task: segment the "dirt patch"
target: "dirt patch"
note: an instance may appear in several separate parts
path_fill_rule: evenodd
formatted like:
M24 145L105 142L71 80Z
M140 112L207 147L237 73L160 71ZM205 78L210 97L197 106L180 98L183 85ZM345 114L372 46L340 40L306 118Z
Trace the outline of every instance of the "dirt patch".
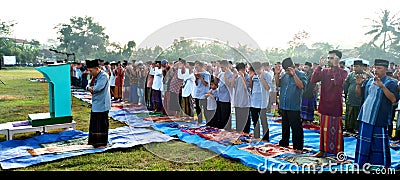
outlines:
M25 96L21 95L0 95L0 101L1 101L16 100L25 98Z

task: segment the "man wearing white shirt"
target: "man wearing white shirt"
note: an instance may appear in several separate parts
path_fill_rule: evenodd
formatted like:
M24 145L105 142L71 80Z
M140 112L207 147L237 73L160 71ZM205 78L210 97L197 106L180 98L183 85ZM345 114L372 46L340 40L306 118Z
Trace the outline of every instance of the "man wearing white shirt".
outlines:
M272 82L271 82L269 98L267 109L267 113L270 113L271 111L271 106L275 101L276 103L276 92L277 94L276 86L274 78L272 78ZM261 64L265 72L267 73L272 77L274 77L274 73L271 68L271 66L269 62L265 62ZM273 99L273 96L275 96L275 99Z
M260 138L260 124L261 124L263 130L263 134L261 137L263 141L269 141L269 131L268 124L266 116L270 93L270 88L272 85L272 77L269 73L265 72L261 63L259 62L253 62L249 72L250 76L250 86L251 90L250 97L250 111L251 117L253 124L254 129L253 130L254 134L253 135L254 138Z
M229 62L226 60L221 60L219 63L220 67L220 71L217 71L217 72L214 77L214 81L218 84L218 90L217 109L216 113L217 117L217 121L215 125L216 127L221 129L223 128L226 130L231 130L232 126L231 117L231 95L233 92L234 76L233 74L228 67L229 67Z
M205 96L208 92L210 88L210 82L211 76L209 72L208 72L204 69L204 65L202 62L198 62L195 66L196 70L195 77L196 78L195 83L195 95L197 99L198 97L200 111L197 115L198 119L198 123L201 124L203 121L203 117L202 113L203 111L206 119L206 123L208 123L211 119L213 115L213 114L210 113L212 112L207 110L207 101Z
M150 71L150 74L155 76L154 77L154 78L152 86L152 101L154 104L154 111L159 112L163 111L162 110L163 104L162 105L161 91L163 87L163 75L162 70L160 66L161 61L156 61L156 63L154 66L152 71Z
M182 89L182 101L183 99L182 105L182 109L186 116L193 117L194 115L192 99L192 95L195 84L194 81L195 81L195 77L193 71L194 65L195 64L191 62L187 62L183 59L180 59L181 64L179 65L178 74L178 78L183 80Z

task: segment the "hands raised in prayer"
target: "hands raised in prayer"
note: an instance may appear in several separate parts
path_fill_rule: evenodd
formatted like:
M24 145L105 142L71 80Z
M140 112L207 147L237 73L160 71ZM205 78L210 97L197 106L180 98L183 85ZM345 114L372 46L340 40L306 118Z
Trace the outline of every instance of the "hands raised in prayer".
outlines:
M320 59L319 65L322 67L323 67L325 63L324 59L325 59L324 55L322 55L321 54Z
M382 82L378 76L375 76L374 80L375 78L375 81L373 83L378 86L382 88L384 87L383 83Z
M288 72L288 75L293 76L295 73L295 69L291 67L289 67L287 68Z

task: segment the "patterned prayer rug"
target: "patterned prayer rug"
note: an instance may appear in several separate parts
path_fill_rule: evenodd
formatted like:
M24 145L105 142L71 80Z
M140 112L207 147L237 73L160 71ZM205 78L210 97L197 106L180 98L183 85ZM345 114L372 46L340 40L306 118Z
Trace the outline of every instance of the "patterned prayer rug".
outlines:
M280 116L276 117L271 117L271 120L274 122L278 123L282 123L282 117L278 117Z
M238 133L235 131L229 131L221 130L216 133L202 134L201 133L202 138L203 136L207 136L209 139L210 140L215 141L221 144L227 145L228 146L233 145L237 145L249 143L257 143L260 141L258 140L253 138L253 136L249 134L243 133Z
M283 160L288 162L296 164L296 165L304 167L305 166L312 167L316 169L327 167L330 165L351 164L351 161L347 160L341 161L343 160L338 160L336 156L316 157L315 156L300 154L302 155L298 155L284 156L277 159L282 160Z
M48 143L44 143L39 145L43 148L37 148L33 149L31 148L27 149L29 153L33 156L36 156L44 154L55 153L59 153L75 151L79 151L89 149L93 149L95 148L91 145L87 145L88 140L88 136L85 137L79 138L63 141Z
M94 149L95 148L91 145L69 145L71 146L53 147L38 148L32 149L27 149L29 153L33 156L44 155L42 154L60 153L75 151L78 151L90 149Z
M165 122L193 122L193 118L183 117L167 116L149 116L151 117L146 117L142 119L144 120L158 122L158 123Z
M400 141L390 141L390 148L397 151L398 150L400 149Z
M304 124L301 126L305 129L312 130L318 130L319 131L320 130L320 126L316 125L312 123L310 124Z
M276 157L280 155L287 154L295 154L295 150L291 148L285 147L280 146L275 144L265 143L267 144L253 146L251 145L246 146L238 148L238 149L247 151L254 154L267 158L272 158Z
M259 142L259 140L253 138L252 135L244 133L239 133L235 131L227 131L223 129L219 129L215 127L207 126L198 126L178 125L174 127L179 127L181 131L184 132L194 135L195 134L207 140L214 141L224 145L230 146L231 145L236 145L248 143L255 141Z

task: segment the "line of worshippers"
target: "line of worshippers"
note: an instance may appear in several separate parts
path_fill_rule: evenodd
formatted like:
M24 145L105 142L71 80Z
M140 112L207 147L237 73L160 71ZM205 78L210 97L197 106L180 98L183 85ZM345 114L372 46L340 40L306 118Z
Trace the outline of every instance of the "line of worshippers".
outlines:
M148 109L168 115L193 119L200 124L205 121L207 125L227 130L235 129L238 133L249 133L253 126L253 137L269 142L269 131L266 114L271 112L271 104L278 104L282 120L282 137L278 144L285 147L289 146L291 133L293 148L300 152L304 149L304 139L302 121L312 121L314 117L314 110L318 108L320 124L320 143L319 152L314 156L336 155L344 151L343 132L343 90L346 89L346 128L358 130L355 162L361 165L368 163L390 167L391 162L389 144L393 115L393 104L399 100L399 90L397 81L387 76L389 61L381 59L376 59L373 66L373 70L366 70L362 61L354 61L353 70L349 71L343 68L339 64L343 54L338 50L328 51L328 57L321 56L319 64L306 63L299 66L290 58L285 58L281 63L277 62L273 67L267 62L254 62L250 64L241 62L234 64L227 60L221 60L209 63L200 61L188 62L181 58L175 61L164 60L152 62L137 62L111 63L112 72L119 74L122 88L122 92L110 91L115 100L126 101L146 105ZM237 123L232 127L232 106Z

